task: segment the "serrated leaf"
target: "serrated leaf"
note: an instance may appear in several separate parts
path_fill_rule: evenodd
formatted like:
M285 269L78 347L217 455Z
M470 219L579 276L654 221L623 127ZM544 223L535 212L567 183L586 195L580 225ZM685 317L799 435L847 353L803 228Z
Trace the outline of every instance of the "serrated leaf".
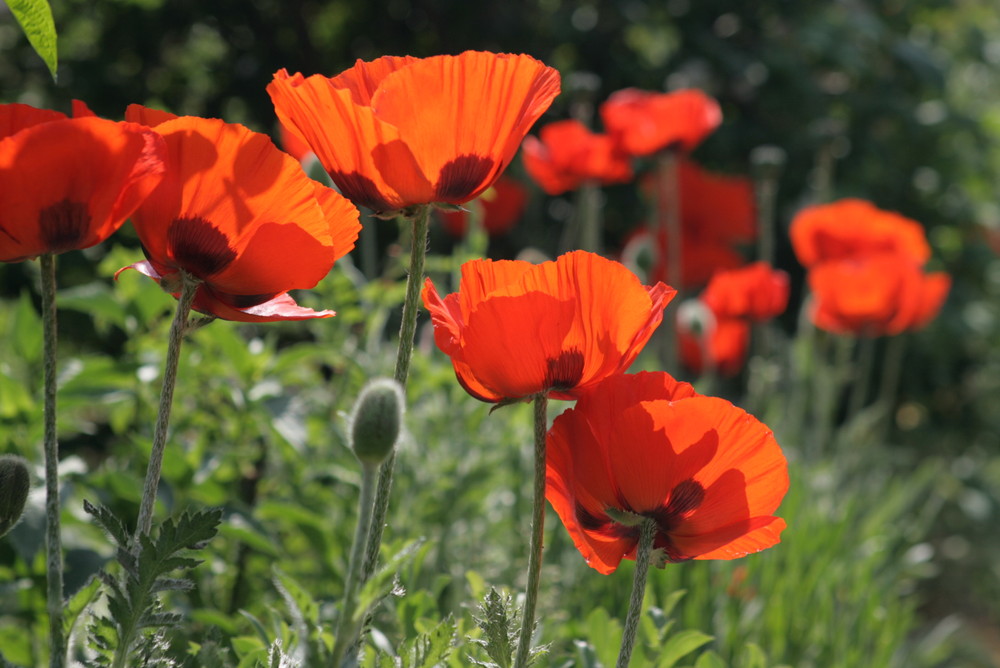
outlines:
M63 626L66 637L70 636L76 623L83 612L98 596L102 582L101 578L95 576L91 576L84 585L71 596L65 603L63 613Z
M416 557L419 548L423 542L422 540L415 540L408 543L383 566L375 572L371 578L363 585L358 594L358 602L354 622L361 622L368 614L381 600L399 590L396 580L397 573L405 566Z
M678 632L668 637L665 643L658 649L659 655L655 668L670 668L675 665L677 661L713 640L713 636L709 635L697 630L690 629Z
M456 632L456 624L453 618L450 616L430 631L404 643L399 652L400 658L404 668L432 668L445 660L451 651Z
M6 0L6 3L27 37L29 42L48 67L54 81L57 80L57 35L51 9L47 0Z
M93 517L97 523L114 541L117 547L127 549L131 541L128 532L123 524L111 510L101 505L96 506L84 499L83 504L84 510Z

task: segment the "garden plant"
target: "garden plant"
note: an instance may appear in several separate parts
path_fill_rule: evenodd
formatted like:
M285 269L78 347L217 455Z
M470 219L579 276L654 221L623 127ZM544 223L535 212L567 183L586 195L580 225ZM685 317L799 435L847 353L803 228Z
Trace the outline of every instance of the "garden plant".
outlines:
M1000 383L1000 14L986 1L801 3L561 2L468 5L451 1L196 3L9 0L0 15L0 533L0 667L132 666L402 668L461 667L975 667L1000 665Z

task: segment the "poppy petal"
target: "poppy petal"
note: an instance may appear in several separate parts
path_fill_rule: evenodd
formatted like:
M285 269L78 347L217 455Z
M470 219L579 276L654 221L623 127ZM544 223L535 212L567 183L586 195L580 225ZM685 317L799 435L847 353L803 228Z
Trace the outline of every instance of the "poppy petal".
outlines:
M529 56L469 51L456 56L439 56L416 61L385 76L371 101L379 119L397 128L420 165L420 172L433 182L434 198L430 201L462 203L474 198L491 185L510 162L530 127L551 103L560 90L558 72ZM410 174L376 157L387 180L402 193L413 186L404 180Z

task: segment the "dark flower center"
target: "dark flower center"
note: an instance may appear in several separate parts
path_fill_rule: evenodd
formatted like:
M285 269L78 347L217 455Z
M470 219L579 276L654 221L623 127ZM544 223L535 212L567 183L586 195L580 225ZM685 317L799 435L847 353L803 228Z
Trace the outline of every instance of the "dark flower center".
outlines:
M672 491L666 504L652 511L637 512L623 499L619 499L620 509L625 512L654 519L657 524L657 532L654 542L654 548L663 550L668 560L672 562L684 561L691 558L680 553L673 544L670 534L686 518L704 502L705 488L692 478L679 483ZM577 521L584 530L613 539L627 538L631 541L638 542L640 531L640 525L628 526L614 521L605 513L595 514L577 502L575 509Z
M230 247L228 238L208 221L199 216L175 218L166 232L168 247L177 265L196 277L204 279L220 272L228 266L237 256L236 251Z
M583 377L584 367L584 355L579 349L569 349L561 353L557 359L547 359L547 369L545 377L545 388L554 390L563 391L572 389L578 385Z
M443 202L460 201L467 199L469 195L480 187L493 169L494 163L491 159L481 156L469 154L460 156L448 162L442 167L435 190L438 200Z
M377 213L382 213L392 208L385 200L375 183L369 178L357 172L349 173L332 171L328 174L338 187L342 195L356 204L370 209Z
M85 237L90 225L91 219L85 203L75 202L65 199L40 211L39 218L39 226L41 239L48 250L53 253L58 253L79 248Z

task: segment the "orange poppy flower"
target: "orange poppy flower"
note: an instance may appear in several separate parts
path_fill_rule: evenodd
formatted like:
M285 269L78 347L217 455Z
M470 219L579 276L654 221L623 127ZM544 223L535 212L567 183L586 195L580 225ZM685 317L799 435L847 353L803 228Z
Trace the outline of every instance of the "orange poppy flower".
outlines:
M811 318L817 327L835 333L862 336L894 335L902 332L921 328L937 315L950 289L951 278L943 272L925 273L915 261L898 253L881 253L849 259L824 262L809 270L808 279L815 301Z
M483 226L490 237L504 235L513 228L523 215L527 202L527 192L520 182L501 176L494 185L478 198L483 210ZM464 210L443 210L438 211L446 231L454 237L462 238L466 235L468 223L468 212Z
M572 119L551 123L542 128L538 138L531 136L526 137L522 145L522 161L529 176L549 195L558 195L578 188L585 183L611 184L628 182L634 177L629 156L622 151L610 136L591 132L582 122Z
M837 260L875 253L891 252L906 255L922 266L930 258L931 252L923 227L917 222L899 214L879 209L868 201L848 198L831 203L806 207L797 214L791 224L789 232L794 250L801 264L808 268L826 260Z
M688 385L679 383L663 372L619 375L608 379L581 397L577 405L556 418L548 435L546 496L589 566L606 575L616 570L622 559L634 559L642 520L654 519L658 527L653 546L657 565L693 559L735 559L778 544L785 521L773 515L788 488L787 462L768 427L723 399L695 395Z
M784 271L772 269L766 262L756 262L737 269L718 271L713 275L700 298L718 318L737 318L759 321L769 320L783 313L787 306L790 286L788 274Z
M86 106L76 102L73 107L83 116L70 119L60 113L18 104L0 105L0 261L12 262L94 246L113 234L159 182L163 175L165 149L162 139L148 129L135 124L115 122L87 115Z
M343 194L354 202L381 213L429 203L465 203L485 191L506 168L531 125L546 110L561 88L557 71L528 56L467 51L457 56L438 56L424 59L386 56L371 62L358 61L354 67L335 77L290 75L284 69L276 72L268 90L281 123L308 143Z
M485 402L503 402L527 399L542 392L559 399L570 399L607 376L627 370L662 319L663 310L676 291L661 283L645 288L634 274L620 264L588 252L577 251L538 265L522 261L474 260L463 265L459 291L441 298L429 278L424 285L423 300L431 314L437 346L451 358L458 380L471 395Z
M629 88L618 91L610 96L600 107L600 114L607 132L620 144L624 151L635 156L648 156L663 150L676 148L684 152L690 152L721 124L722 116L721 109L715 100L699 90L689 89L665 93L660 93Z
M229 320L253 322L333 316L333 311L315 311L295 305L287 290L311 288L328 273L334 262L352 249L360 229L357 210L345 198L305 176L295 159L277 149L266 135L255 133L240 125L193 117L181 117L159 123L155 128L166 140L170 167L162 184L152 193L132 218L148 260L131 266L158 281L165 290L176 296L180 292L181 270L200 281L193 306L198 311ZM133 105L126 114L135 118L159 119L167 117Z
M746 319L714 314L709 306L700 300L688 300L682 304L677 316L679 354L682 364L693 373L700 374L710 370L723 376L734 376L743 368L748 352L750 340L750 325Z

